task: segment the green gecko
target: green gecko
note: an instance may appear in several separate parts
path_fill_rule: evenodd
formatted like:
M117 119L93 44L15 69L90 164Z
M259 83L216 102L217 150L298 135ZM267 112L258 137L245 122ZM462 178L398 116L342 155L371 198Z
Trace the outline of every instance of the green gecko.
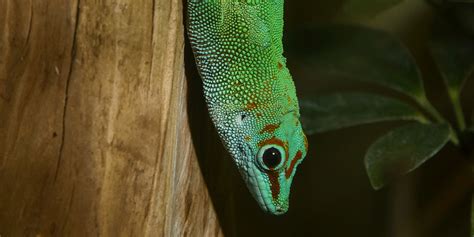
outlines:
M290 190L296 168L306 156L308 144L299 120L299 108L294 84L286 64L282 45L284 0L188 0L188 32L199 72L203 80L205 98L211 118L224 144L234 160L248 188L263 210L276 215L284 214L288 211Z

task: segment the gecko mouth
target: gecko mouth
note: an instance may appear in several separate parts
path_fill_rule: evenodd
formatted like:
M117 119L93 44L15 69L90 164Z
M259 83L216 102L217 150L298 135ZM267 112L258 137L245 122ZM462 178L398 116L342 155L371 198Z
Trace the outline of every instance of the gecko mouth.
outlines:
M275 208L275 210L273 214L278 215L280 215L285 214L288 210L289 205L288 204L288 199L285 199L287 200L283 202L285 203L280 203L274 204Z
M256 167L249 169L249 178L247 181L247 185L252 195L257 201L261 209L266 212L275 215L280 215L285 214L288 210L289 205L288 202L288 197L284 197L280 196L276 199L273 198L267 183L261 179L258 178L259 171L260 170ZM285 195L283 192L279 195Z
M277 215L281 215L286 213L287 212L287 208L286 210L281 208L276 208L275 213Z

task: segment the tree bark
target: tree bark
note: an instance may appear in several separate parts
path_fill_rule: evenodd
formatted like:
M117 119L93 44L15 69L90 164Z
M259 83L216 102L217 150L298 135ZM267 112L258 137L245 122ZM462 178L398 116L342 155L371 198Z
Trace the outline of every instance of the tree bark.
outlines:
M212 203L200 171L187 120L186 101L186 83L184 71L184 39L181 0L131 0L109 1L73 0L65 1L1 0L0 8L0 236L218 236L222 235Z

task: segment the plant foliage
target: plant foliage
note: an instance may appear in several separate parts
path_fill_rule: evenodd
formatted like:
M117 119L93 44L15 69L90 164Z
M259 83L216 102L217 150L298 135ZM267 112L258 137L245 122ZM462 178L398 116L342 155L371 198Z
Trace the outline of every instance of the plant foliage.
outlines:
M399 120L409 120L417 122L394 129L373 143L366 153L365 162L369 179L374 188L378 189L398 177L414 170L430 159L451 140L455 145L459 144L459 135L467 128L464 124L464 116L459 99L463 84L474 67L474 41L470 38L452 34L433 37L430 45L432 54L444 79L458 119L457 130L435 109L426 96L422 78L414 59L406 48L396 39L389 34L381 31L359 26L334 25L330 26L305 30L300 38L289 38L287 44L290 56L297 57L299 62L307 68L311 68L313 77L321 79L370 83L393 91L390 94L400 94L395 97L370 93L339 92L325 95L303 98L301 104L302 123L307 133L311 134L339 129L357 125L377 122ZM409 99L417 106L406 104Z
M301 118L306 133L310 135L315 133L328 131L358 125L383 121L404 120L413 120L424 121L423 115L413 107L405 103L395 99L367 93L339 93L335 94L307 98L302 98L299 105L303 108L301 112Z
M456 124L452 124L443 117L427 98L420 71L409 51L395 38L385 32L358 26L337 25L306 30L301 33L302 37L289 37L287 44L288 55L298 58L301 68L311 68L311 77L320 79L369 83L393 91L382 95L368 93L341 92L304 98L300 101L303 127L309 135L357 125L377 122L399 120L409 120L416 121L395 128L375 141L369 148L365 156L365 165L368 176L374 189L379 189L399 177L415 170L434 156L450 141L464 152L471 153L471 159L474 158L474 112L472 107L471 125L467 123L461 100L463 86L474 71L474 0L428 0L438 12L440 17L433 27L434 31L429 44L430 51L445 85L456 119ZM342 12L346 15L358 17L370 17L401 2L400 0L369 1L365 0L344 0ZM474 236L474 195L471 210L471 235Z

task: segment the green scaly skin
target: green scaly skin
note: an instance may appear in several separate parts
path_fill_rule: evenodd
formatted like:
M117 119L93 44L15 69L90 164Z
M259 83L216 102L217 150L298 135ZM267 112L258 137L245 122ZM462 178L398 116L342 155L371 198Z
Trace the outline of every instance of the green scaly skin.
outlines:
M220 136L235 162L250 191L263 210L276 215L283 214L288 210L290 189L296 168L307 154L307 142L299 121L299 108L294 84L287 68L282 46L284 0L188 0L188 31L198 68L204 84L204 92L210 114ZM281 159L276 159L279 152Z

